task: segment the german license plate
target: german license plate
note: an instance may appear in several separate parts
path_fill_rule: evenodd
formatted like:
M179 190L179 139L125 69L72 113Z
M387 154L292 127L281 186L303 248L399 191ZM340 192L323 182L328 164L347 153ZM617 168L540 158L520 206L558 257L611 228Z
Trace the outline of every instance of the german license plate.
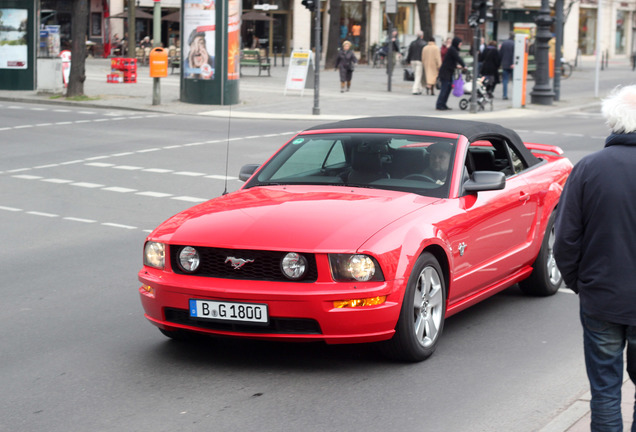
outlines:
M257 323L268 324L268 309L266 304L240 303L192 299L189 301L190 311L190 316L196 318L216 320L235 321L251 323Z

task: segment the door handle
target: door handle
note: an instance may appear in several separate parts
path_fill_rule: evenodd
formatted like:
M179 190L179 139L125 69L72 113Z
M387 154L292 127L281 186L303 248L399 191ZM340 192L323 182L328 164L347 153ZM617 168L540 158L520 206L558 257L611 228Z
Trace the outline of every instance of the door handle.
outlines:
M530 198L530 194L523 192L521 192L519 196L519 201L523 202L527 202Z

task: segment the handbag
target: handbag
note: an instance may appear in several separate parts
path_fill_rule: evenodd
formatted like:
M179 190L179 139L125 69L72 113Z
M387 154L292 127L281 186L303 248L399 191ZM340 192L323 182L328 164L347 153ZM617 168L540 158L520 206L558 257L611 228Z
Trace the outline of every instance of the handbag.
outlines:
M408 68L404 68L404 72L403 77L404 81L414 81L414 72Z
M464 94L464 83L462 75L460 74L458 78L453 81L453 89L452 94L456 97L462 97Z

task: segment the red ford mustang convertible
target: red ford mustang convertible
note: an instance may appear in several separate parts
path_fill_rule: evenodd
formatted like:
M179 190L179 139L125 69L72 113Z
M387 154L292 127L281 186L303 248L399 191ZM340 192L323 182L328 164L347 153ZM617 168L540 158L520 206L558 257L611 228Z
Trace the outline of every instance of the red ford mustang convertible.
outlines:
M556 146L523 143L515 132L495 124L422 117L381 117L350 120L310 128L296 135L263 165L246 165L241 171L242 189L180 212L156 228L146 239L139 291L146 317L166 335L178 339L190 332L238 337L334 343L384 342L380 345L390 356L409 361L421 361L433 354L442 334L444 319L516 283L529 295L554 295L562 281L552 253L554 212L572 165Z

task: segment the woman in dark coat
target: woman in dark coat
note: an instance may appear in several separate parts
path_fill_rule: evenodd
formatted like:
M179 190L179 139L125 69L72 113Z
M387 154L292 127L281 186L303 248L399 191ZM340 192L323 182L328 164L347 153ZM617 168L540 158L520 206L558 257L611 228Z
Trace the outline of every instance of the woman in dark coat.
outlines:
M345 91L345 82L346 84L346 91L350 90L352 75L357 59L351 47L351 42L345 40L342 45L342 49L338 52L338 56L336 60L335 67L339 71L341 86L341 93Z
M446 105L452 89L453 74L458 68L460 69L465 67L465 63L460 56L460 48L462 41L460 37L455 37L442 62L439 73L439 78L441 82L441 89L436 104L436 110L449 110L451 109Z
M487 79L486 89L491 93L493 92L495 87L499 82L499 70L501 62L499 53L497 49L497 45L495 41L491 41L479 55L479 60L482 64L480 72L480 75Z

